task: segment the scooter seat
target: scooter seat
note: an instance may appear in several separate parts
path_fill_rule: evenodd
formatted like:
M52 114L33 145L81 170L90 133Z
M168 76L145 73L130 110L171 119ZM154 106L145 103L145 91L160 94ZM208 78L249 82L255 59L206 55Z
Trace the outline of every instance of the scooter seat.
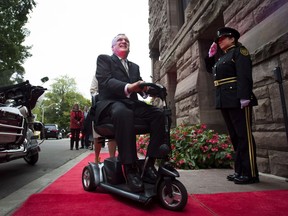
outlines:
M114 138L115 134L114 129L111 118L107 116L107 117L104 118L94 126L95 131L100 135L109 139L110 139ZM135 134L145 134L150 132L150 128L148 124L144 120L136 118L135 121L134 126L135 130Z

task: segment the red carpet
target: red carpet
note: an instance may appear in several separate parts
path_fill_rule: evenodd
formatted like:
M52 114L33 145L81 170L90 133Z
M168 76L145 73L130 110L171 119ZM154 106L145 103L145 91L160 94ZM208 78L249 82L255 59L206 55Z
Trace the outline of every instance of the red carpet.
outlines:
M42 216L79 215L83 216L87 215L122 216L130 215L141 216L152 214L154 216L190 215L197 216L215 215L232 216L230 215L268 216L277 214L277 216L287 215L288 209L288 191L267 191L259 192L237 193L200 194L190 196L187 205L183 212L172 212L164 209L157 203L147 206L107 193L99 188L94 192L86 192L82 187L81 177L83 168L90 161L94 161L94 154L91 154L75 166L40 193L31 195L12 216ZM102 161L109 154L101 154Z

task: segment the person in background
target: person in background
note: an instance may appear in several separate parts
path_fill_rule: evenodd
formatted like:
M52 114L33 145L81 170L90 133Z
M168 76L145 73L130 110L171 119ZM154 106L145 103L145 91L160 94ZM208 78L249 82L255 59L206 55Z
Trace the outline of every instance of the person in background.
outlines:
M85 127L85 122L87 125L86 121L88 114L88 106L84 106L83 110L83 114L84 118L81 131L82 133L81 141L81 145L80 149L84 149L84 148L88 149L89 145L89 131L87 127Z
M105 146L105 139L101 138L101 137L94 129L94 123L95 122L91 121L92 123L91 127L92 127L93 140L94 144L95 158L95 163L99 163L100 161L100 154L103 143L103 141ZM90 87L90 91L91 97L95 97L98 93L98 84L95 74L92 78L91 86ZM109 139L108 142L108 146L109 156L111 157L115 157L116 153L116 144L117 146L115 139Z
M79 137L83 122L84 118L83 113L80 109L79 106L79 104L75 103L70 113L70 129L71 133L70 144L70 150L73 150L74 146L74 142L75 144L76 151L77 150L79 150Z
M235 29L227 27L218 29L215 41L211 46L209 50L208 55L205 60L207 71L214 74L214 84L216 88L216 109L220 109L224 118L235 152L234 165L234 174L228 175L227 178L230 181L234 181L235 184L242 184L259 183L259 175L256 160L256 146L252 132L252 107L257 105L257 99L253 93L252 64L251 58L249 52L238 40L240 37L240 33ZM215 62L215 55L219 47L222 52L221 57Z
M99 101L97 102L96 117L96 121L106 116L110 116L114 125L115 133L115 139L117 143L119 156L121 162L123 166L124 176L126 177L127 185L132 192L139 192L144 190L144 186L143 181L154 183L157 179L157 171L154 165L157 158L161 157L159 147L164 143L165 123L165 116L162 110L139 100L137 93L139 93L142 97L146 95L147 87L142 88L140 84L144 82L141 77L139 67L140 66L126 59L130 51L130 42L128 38L125 34L118 34L112 41L112 56L100 54L97 59L97 64L96 77L98 82L99 92ZM148 161L144 173L143 180L141 177L136 163L138 159L136 147L136 137L134 127L134 118L143 119L150 127L150 141L147 152Z

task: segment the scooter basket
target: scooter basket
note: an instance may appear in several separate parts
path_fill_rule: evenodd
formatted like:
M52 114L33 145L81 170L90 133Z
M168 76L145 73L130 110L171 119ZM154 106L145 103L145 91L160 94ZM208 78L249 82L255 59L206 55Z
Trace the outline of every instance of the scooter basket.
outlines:
M112 157L104 160L104 167L106 175L107 181L108 183L113 184L120 184L125 183L125 179L123 175L121 162L116 157Z

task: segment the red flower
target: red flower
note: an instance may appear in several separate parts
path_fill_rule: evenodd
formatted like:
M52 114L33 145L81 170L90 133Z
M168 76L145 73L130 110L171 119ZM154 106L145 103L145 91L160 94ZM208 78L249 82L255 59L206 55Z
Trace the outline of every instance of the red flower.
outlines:
M227 159L231 160L232 159L232 155L228 153L227 152L226 157Z

